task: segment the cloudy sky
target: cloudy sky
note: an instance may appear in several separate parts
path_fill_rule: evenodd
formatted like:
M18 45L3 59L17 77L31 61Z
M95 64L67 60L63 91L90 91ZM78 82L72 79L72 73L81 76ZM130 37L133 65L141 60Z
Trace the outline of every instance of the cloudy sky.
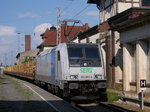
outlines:
M9 65L14 63L15 62L15 58L20 48L20 52L24 52L24 35L28 34L32 36L32 49L35 49L37 45L39 45L41 42L40 34L44 32L46 28L48 28L52 26L52 25L56 26L57 24L57 19L56 21L57 15L57 7L61 7L61 20L66 19L76 19L82 21L83 24L88 23L91 27L96 25L99 24L99 19L98 10L95 5L87 4L87 0L1 0L0 7L0 63L6 64Z

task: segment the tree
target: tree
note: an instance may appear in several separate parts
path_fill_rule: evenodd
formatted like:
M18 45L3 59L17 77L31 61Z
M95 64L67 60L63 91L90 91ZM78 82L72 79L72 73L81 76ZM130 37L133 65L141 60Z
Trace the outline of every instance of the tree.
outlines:
M21 63L26 63L32 61L34 61L34 58L29 56L26 56L23 62Z

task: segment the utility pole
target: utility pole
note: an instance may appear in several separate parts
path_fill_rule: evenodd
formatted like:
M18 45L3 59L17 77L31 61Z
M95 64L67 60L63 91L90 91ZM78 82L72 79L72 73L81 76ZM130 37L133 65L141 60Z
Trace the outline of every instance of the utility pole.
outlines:
M61 44L61 24L65 24L64 31L64 35L67 39L69 42L69 37L68 37L71 32L73 29L75 25L75 24L79 24L79 23L83 25L83 23L79 20L70 19L60 20L61 15L61 11L60 7L57 7L58 12L57 17L57 41L56 39L57 43L57 46L60 42ZM67 24L68 22L73 23L73 25L69 32L67 34L67 28L66 30Z
M11 58L10 65L13 65L13 49L11 52Z
M18 54L20 51L20 33L18 31L17 35L18 33Z
M61 11L60 7L57 7L58 12L57 19L57 41L56 39L57 43L57 46L60 42L61 44L61 25L60 21L62 21L60 19L61 15Z
M5 53L4 56L4 61L6 67L7 65L7 53Z

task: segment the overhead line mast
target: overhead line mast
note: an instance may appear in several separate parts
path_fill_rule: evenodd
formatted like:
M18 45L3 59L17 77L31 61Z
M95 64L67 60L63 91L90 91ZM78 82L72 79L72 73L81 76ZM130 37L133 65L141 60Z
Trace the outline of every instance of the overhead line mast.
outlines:
M68 19L60 20L61 16L61 10L59 6L57 8L58 11L57 16L57 37L56 42L57 40L56 44L59 45L57 44L61 43L61 35L62 37L61 32L61 24L65 24L64 30L64 34L65 38L67 38L68 41L70 41L68 35L69 37L69 35L72 31L75 25L75 24L79 24L79 23L83 25L83 24L80 20ZM69 22L73 23L73 25L69 32L67 34L67 28L66 30L67 24Z
M60 19L61 15L61 11L60 7L57 7L58 12L57 19L57 41L56 39L57 43L56 41L57 45L60 43L61 43L61 24Z

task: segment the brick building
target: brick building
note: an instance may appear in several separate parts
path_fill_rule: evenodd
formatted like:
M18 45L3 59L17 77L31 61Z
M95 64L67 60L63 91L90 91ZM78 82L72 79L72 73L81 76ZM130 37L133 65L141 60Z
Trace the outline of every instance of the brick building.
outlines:
M70 42L71 41L75 39L76 39L78 34L87 30L88 28L89 30L89 28L88 24L86 24L82 26L73 26L65 24L63 24L59 27L61 27L61 32L60 30L61 34L60 43ZM40 51L44 50L50 47L53 47L57 45L57 30L53 25L50 29L46 29L46 31L42 34L41 35L41 36L43 40L43 42L37 47L40 48ZM75 41L78 42L78 40Z

